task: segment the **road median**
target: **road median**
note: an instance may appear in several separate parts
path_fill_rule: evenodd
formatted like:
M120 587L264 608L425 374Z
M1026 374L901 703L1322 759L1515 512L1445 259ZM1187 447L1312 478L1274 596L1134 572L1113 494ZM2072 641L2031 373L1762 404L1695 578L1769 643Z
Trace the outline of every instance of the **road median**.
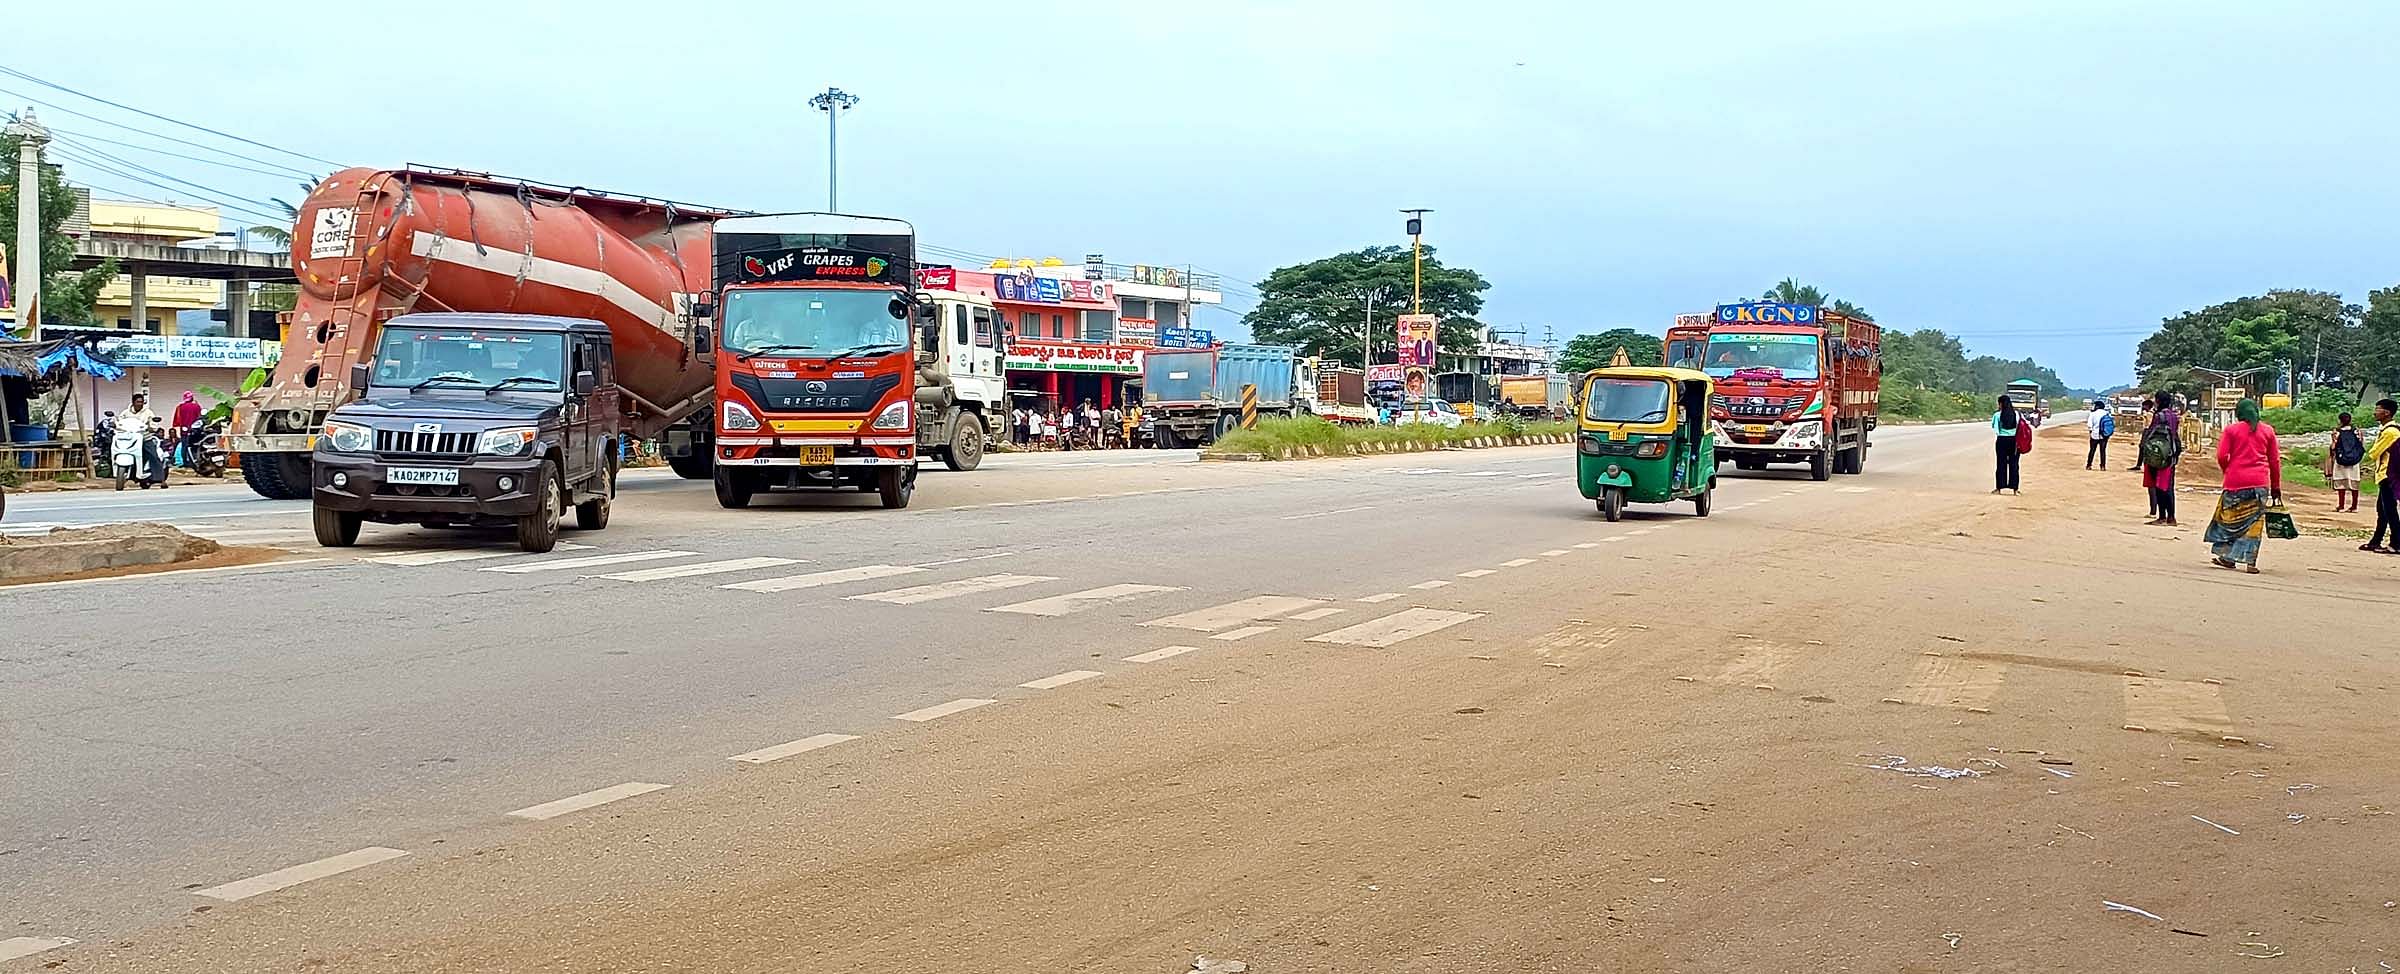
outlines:
M1572 433L1564 422L1475 424L1451 429L1422 424L1359 426L1339 425L1315 419L1263 420L1256 429L1235 431L1201 453L1203 461L1274 461L1567 443L1572 441Z

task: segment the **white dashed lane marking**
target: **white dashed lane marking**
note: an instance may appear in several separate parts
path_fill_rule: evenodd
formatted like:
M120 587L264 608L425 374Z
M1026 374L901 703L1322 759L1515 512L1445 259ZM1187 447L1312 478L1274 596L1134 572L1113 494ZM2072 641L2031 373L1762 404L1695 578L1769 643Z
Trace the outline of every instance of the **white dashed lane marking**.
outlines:
M21 958L44 951L71 945L77 942L74 938L62 937L41 937L19 936L0 940L0 962Z
M365 562L406 567L422 566L511 556L525 554L521 550L507 549L440 549L408 552L362 558ZM589 546L562 542L554 550L588 550Z
M1495 574L1497 570L1491 569L1476 569L1457 573L1457 577L1464 578L1479 578Z
M914 722L925 722L995 703L994 699L964 698L896 715L892 719Z
M1578 549L1588 549L1597 547L1597 543L1593 542L1581 542L1573 545L1572 547ZM1620 540L1620 538L1613 537L1605 540L1611 541Z
M751 557L603 574L594 577L622 581L641 582L752 570L794 564L798 559L775 557Z
M991 608L985 611L1052 617L1064 616L1096 606L1122 602L1152 594L1180 591L1180 587L1140 584L1118 584L1083 591Z
M1322 605L1323 599L1269 595L1263 595L1151 620L1140 624L1149 627L1167 627L1209 632L1244 623L1279 618L1285 614Z
M668 788L667 784L643 782L628 782L508 812L509 816L539 821L553 818Z
M1373 510L1375 506L1361 506L1283 516L1282 520L1292 520L1307 519Z
M905 605L921 603L1054 581L1054 577L1000 573L847 597L852 600L871 601Z
M1163 648L1122 658L1124 662L1141 663L1150 663L1157 662L1187 653L1198 651L1200 647L1182 646L1169 646Z
M1020 688L1043 690L1053 689L1096 677L1102 676L1102 672L1087 670L1074 670L1019 684Z
M369 847L197 891L197 895L225 901L235 901L355 870L407 855L403 850L378 847Z
M1534 559L1526 558L1519 558L1502 562L1500 567L1507 568L1521 567L1533 563Z
M825 733L733 756L729 760L753 764L763 764L858 739L856 735Z
M607 565L630 563L693 556L696 552L677 550L652 550L587 556L495 566L479 569L486 572L521 574L579 569Z
M1538 553L1543 557L1559 557L1569 554L1568 549L1551 549Z
M1424 608L1411 608L1397 613L1309 638L1309 642L1349 645L1383 648L1481 617L1483 614Z
M1401 597L1401 593L1391 592L1386 592L1358 598L1356 602L1372 604L1386 602Z
M1435 579L1422 582L1409 586L1413 589L1422 590L1429 590L1447 586L1452 584L1449 580L1441 579Z
M773 593L869 580L920 572L925 569L913 566L879 565L867 565L789 576L755 580L724 585L719 588L766 593Z

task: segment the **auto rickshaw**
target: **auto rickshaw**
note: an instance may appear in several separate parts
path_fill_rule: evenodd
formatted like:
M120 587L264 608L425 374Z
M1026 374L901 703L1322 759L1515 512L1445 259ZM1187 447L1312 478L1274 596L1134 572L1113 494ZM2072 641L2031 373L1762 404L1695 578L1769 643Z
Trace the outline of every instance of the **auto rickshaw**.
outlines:
M1707 517L1712 504L1716 465L1708 415L1714 380L1700 370L1651 367L1612 367L1587 372L1576 387L1577 442L1577 483L1584 497L1594 500L1600 513L1611 522L1619 520L1626 502L1656 503L1693 501L1698 516Z

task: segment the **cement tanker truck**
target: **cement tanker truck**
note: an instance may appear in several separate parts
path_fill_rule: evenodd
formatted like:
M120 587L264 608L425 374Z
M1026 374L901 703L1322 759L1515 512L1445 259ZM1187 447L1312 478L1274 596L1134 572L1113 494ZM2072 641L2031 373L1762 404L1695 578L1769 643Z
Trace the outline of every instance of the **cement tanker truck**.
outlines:
M694 352L691 296L712 290L713 225L732 211L541 184L470 172L412 167L400 170L348 169L326 178L300 206L293 233L292 259L300 290L272 380L237 405L229 438L251 489L268 498L297 499L311 496L310 457L328 412L354 399L353 368L371 359L384 321L411 312L488 312L590 319L605 324L614 342L616 388L627 402L632 431L643 437L664 435L670 464L682 477L711 477L707 408L716 382L711 360ZM675 430L697 419L701 430Z

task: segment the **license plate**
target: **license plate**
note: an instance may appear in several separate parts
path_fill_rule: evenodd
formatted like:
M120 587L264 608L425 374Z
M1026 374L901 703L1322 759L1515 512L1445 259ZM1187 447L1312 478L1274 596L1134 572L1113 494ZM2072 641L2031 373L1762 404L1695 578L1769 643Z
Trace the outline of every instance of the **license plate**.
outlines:
M1751 424L1743 426L1743 431L1748 434L1759 435L1766 434L1769 430L1768 426L1761 424Z
M800 450L800 461L806 465L833 465L835 460L835 448L831 446L802 446Z
M454 468L435 468L395 467L388 470L385 478L388 483L410 485L455 485L459 483L458 470Z

